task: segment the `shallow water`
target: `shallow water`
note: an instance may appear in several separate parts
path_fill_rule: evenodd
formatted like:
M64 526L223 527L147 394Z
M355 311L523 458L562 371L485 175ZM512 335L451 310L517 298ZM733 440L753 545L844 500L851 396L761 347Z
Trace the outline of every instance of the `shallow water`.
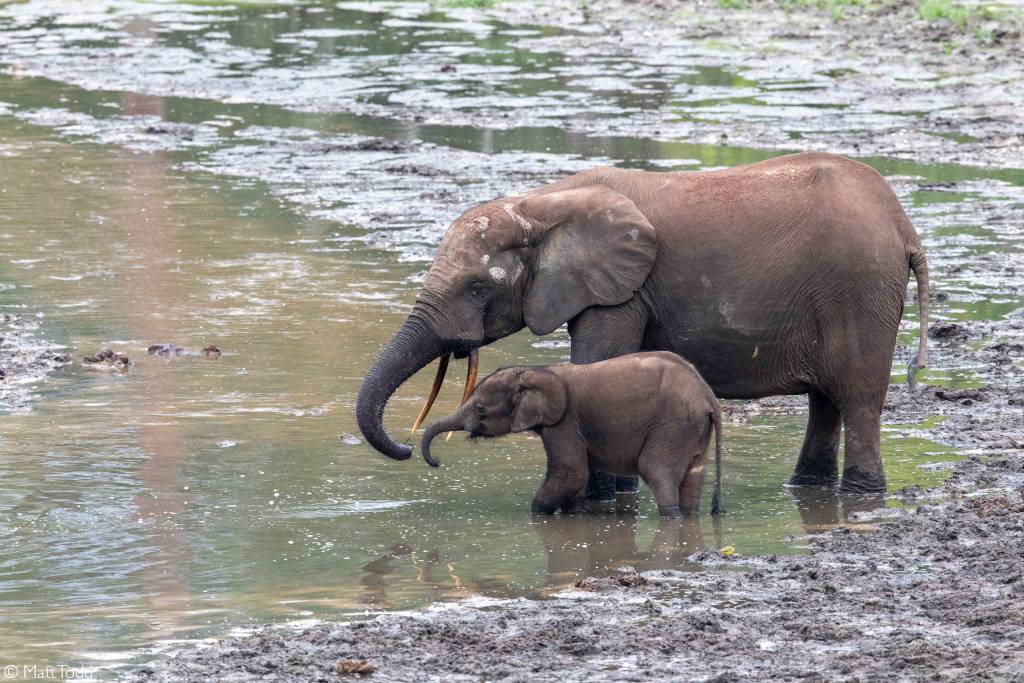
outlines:
M444 225L472 203L600 163L685 170L743 163L772 155L763 151L626 137L588 137L531 119L530 126L507 129L453 122L430 125L403 119L378 102L410 105L423 96L412 77L438 55L470 55L489 73L512 73L490 106L546 109L564 90L521 75L553 56L516 49L510 28L454 28L445 12L336 10L163 6L140 28L134 3L104 3L104 11L55 22L52 2L4 7L0 24L0 62L32 51L56 71L49 78L0 76L0 312L40 315L39 335L65 345L77 362L40 385L32 409L0 415L0 659L7 662L121 666L182 640L214 636L256 623L339 618L478 594L541 596L586 575L630 567L682 567L695 550L733 545L743 554L802 551L806 536L886 501L784 489L802 437L803 417L766 415L726 429L727 518L661 524L646 490L635 509L599 517L532 520L526 512L543 470L540 441L520 435L473 446L459 437L437 448L443 469L388 461L355 438L353 411L356 390L377 349L401 323ZM936 316L969 321L994 319L1024 305L1010 267L978 277L970 265L977 254L1006 263L1020 255L1021 173L870 159L893 182L929 247L935 287L948 297L934 306ZM958 453L912 435L914 425L888 425L883 435L890 488L937 482L944 472L920 467L959 458ZM483 350L482 372L513 363L558 362L568 351L561 331L542 340L522 333ZM418 411L431 379L424 371L393 398L385 422L401 435ZM620 103L604 114L630 118L659 103L656 92L615 96L619 82L597 79L587 86ZM88 371L77 360L105 346L128 353L136 364L125 374ZM707 65L693 65L691 81L728 91L754 89L758 83ZM194 352L213 342L225 352L221 359L148 357L147 345L172 341ZM141 83L129 53L156 59L176 79ZM930 381L969 386L971 368L945 367L937 353ZM461 391L457 364L434 412L452 409ZM330 78L364 79L320 100L325 68ZM901 343L915 338L916 306L908 306ZM910 351L900 346L894 380Z

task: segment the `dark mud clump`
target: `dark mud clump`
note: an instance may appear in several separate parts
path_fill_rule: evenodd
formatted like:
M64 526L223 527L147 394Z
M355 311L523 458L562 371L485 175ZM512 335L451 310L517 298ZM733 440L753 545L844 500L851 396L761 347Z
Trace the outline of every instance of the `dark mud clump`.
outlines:
M938 322L930 325L928 329L928 335L930 339L942 340L963 341L969 338L970 334L967 328L960 324L954 323Z
M134 364L124 352L114 352L112 349L104 348L96 354L82 358L83 367L93 370L101 370L125 372Z
M160 344L155 344L148 347L147 350L148 355L154 355L162 357L176 357L181 356L187 353L187 350L172 343L164 343Z
M222 354L221 350L215 345L208 345L201 350L201 354L203 358L210 360L216 360L221 358Z

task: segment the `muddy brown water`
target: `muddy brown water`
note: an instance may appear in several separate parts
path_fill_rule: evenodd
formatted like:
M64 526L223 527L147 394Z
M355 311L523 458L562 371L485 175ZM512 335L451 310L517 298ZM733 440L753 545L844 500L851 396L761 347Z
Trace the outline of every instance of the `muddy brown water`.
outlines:
M888 502L784 489L804 430L802 416L762 416L725 428L726 520L659 523L649 492L613 515L533 520L527 506L544 470L540 441L522 435L473 446L460 437L438 447L444 468L388 461L361 443L352 413L356 390L376 351L403 320L444 225L472 203L597 164L687 170L749 162L774 154L760 150L564 132L556 121L579 110L552 110L568 102L611 119L640 119L682 81L653 79L638 92L609 76L580 81L578 65L562 56L516 48L517 34L555 29L461 23L449 13L412 4L392 8L160 5L104 1L61 15L56 3L31 2L0 8L0 12L0 313L27 314L38 323L37 335L71 351L75 364L32 386L32 403L0 414L0 662L97 666L100 678L177 644L263 623L342 619L470 596L543 596L580 578L621 568L687 568L685 557L702 548L734 545L741 554L803 552L808 535ZM931 251L936 316L970 323L998 318L1024 305L1015 273L997 269L982 278L956 267L978 252L997 260L1019 257L1021 236L1009 219L1022 211L1024 173L867 159L892 180ZM935 484L959 453L888 424L882 436L890 487ZM564 360L569 342L563 330L542 340L522 333L483 350L482 367ZM701 64L688 69L684 82L733 97L748 97L759 84L727 69ZM431 381L423 372L393 398L385 420L395 434L406 434ZM457 98L484 98L494 112L533 111L527 125L489 127L460 120ZM126 373L96 372L79 361L103 347L129 354L135 365ZM213 343L225 352L220 360L146 355L148 345L167 342L195 351ZM404 115L442 92L453 113L449 122L426 125ZM942 367L941 359L924 379L959 387L974 383L971 367ZM456 365L434 410L439 415L456 405L462 368ZM916 305L904 315L903 346L915 338ZM901 381L908 349L900 346L893 381ZM434 68L451 60L460 64L452 79ZM503 74L497 86L486 86L482 74ZM322 80L345 84L325 94ZM142 67L167 79L140 77Z

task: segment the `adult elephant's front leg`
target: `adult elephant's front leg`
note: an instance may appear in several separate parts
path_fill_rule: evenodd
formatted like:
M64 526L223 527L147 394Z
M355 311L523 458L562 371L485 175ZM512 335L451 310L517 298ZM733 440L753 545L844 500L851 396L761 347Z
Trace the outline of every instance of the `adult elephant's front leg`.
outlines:
M637 298L617 306L587 308L568 324L571 341L571 362L578 364L592 363L639 351L647 321L646 309ZM615 500L616 492L634 492L638 490L638 481L636 477L617 477L596 469L590 469L586 492L586 500L594 502L610 502Z
M835 486L838 476L838 451L841 432L842 420L840 411L830 399L819 391L812 389L809 393L809 410L808 423L804 442L794 472L787 483L792 486Z

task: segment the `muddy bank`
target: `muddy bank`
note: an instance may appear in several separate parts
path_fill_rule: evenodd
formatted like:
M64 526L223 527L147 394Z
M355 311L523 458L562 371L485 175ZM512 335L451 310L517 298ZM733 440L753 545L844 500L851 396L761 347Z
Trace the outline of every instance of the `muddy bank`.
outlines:
M967 488L999 489L998 493L925 506L866 535L842 527L814 539L810 556L745 558L706 551L689 558L705 571L629 573L586 581L545 601L469 601L412 613L381 616L366 622L320 625L299 633L269 628L252 635L181 652L126 676L131 681L272 680L339 680L345 660L366 660L375 671L372 680L642 681L651 680L964 680L1024 680L1024 654L1017 645L1024 636L1024 560L1018 550L1024 545L1024 454L1017 452L962 463L938 495L952 496Z
M278 107L291 112L372 117L382 124L400 122L415 130L458 125L490 132L534 128L537 136L579 135L778 149L815 149L855 155L883 155L919 161L1020 169L1024 154L1022 61L1020 9L964 10L952 17L924 17L919 3L818 3L829 8L770 2L649 1L640 3L506 0L483 10L415 2L387 3L344 2L332 7L237 8L177 5L157 8L130 0L107 0L101 4L63 3L37 0L0 9L0 71L17 77L37 76L87 89ZM239 22L260 25L259 32L236 31Z
M54 371L71 363L70 355L62 351L60 347L36 337L40 322L34 317L20 315L0 314L0 413L28 410L35 397L34 387Z
M685 63L691 69L724 65L738 77L695 83L683 77L665 92L658 108L628 122L618 117L604 132L645 132L655 138L774 149L819 150L854 155L877 154L922 162L1020 168L1024 152L1021 64L1024 59L1024 15L1019 8L998 4L969 8L951 2L945 11L930 11L919 2L824 2L659 0L637 2L557 0L543 3L509 1L498 3L491 13L505 21L556 25L568 29L557 35L523 39L523 45L599 62L610 72L601 79L607 84L629 79L630 70L644 65L659 73ZM594 131L593 122L581 125Z

